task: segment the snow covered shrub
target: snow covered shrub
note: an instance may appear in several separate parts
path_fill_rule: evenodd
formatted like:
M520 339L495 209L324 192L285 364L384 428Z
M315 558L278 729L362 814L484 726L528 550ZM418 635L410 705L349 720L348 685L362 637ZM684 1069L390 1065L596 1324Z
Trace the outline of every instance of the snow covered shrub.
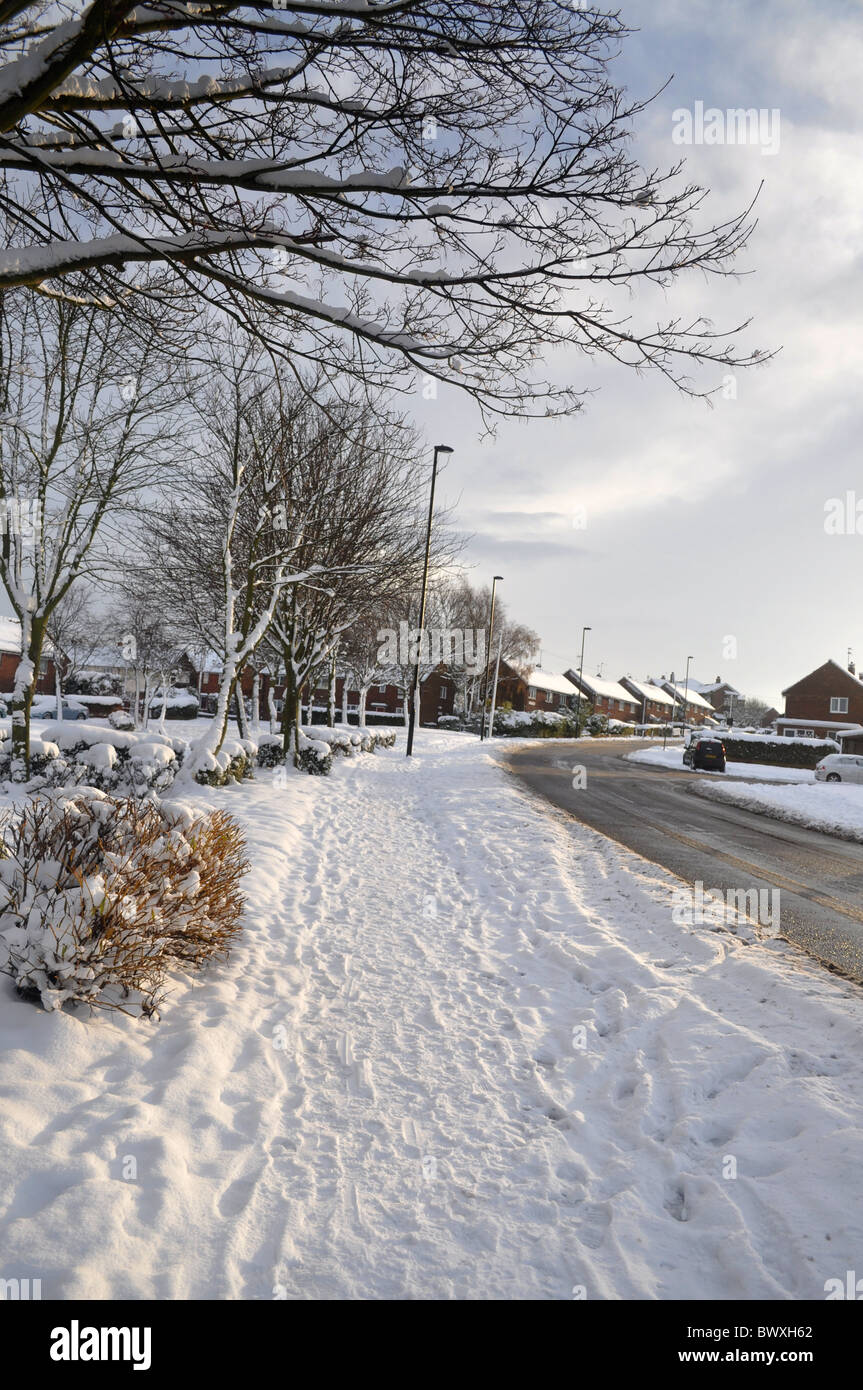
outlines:
M301 734L298 758L298 767L312 775L327 775L331 772L333 754L329 745L322 741L309 739Z
M271 768L281 765L284 761L283 739L281 734L276 735L268 734L260 737L258 743L258 752L257 761L259 766L263 768Z
M174 963L199 966L214 956L225 955L239 932L243 905L239 882L248 868L240 828L226 812L199 813L177 804L111 798L91 787L41 794L5 814L0 852L0 969L14 977L19 993L51 1010L71 1001L149 1015L157 1013L167 971Z
M47 776L56 760L59 760L59 767L64 768L65 764L60 757L60 748L53 741L30 736L30 778ZM0 780L8 779L15 782L26 782L26 772L23 764L18 764L12 759L11 740L5 740L0 747Z
M839 743L827 738L792 738L788 736L763 734L747 735L740 730L728 731L717 729L716 736L721 737L725 745L727 760L737 762L752 762L799 768L814 768L826 756L841 751Z
M312 775L326 775L331 771L334 748L332 742L321 739L310 739L300 730L299 736L300 744L298 768ZM264 735L259 738L257 758L258 765L267 768L283 767L286 763L281 735ZM335 731L327 729L316 729L316 733L332 735ZM288 762L293 761L289 755Z
M354 752L354 740L352 736L352 731L326 727L314 727L314 740L326 744L331 751L332 755L350 757ZM358 749L362 752L362 740L357 737L356 742Z
M64 721L45 725L42 740L31 739L30 788L89 785L118 796L141 796L166 790L172 783L182 760L183 743L155 733L139 734L76 722ZM9 777L14 781L25 781L24 769L13 766L8 755L4 757L5 743L0 751L0 778Z
M249 740L235 739L226 739L218 753L207 753L205 765L196 772L195 780L204 785L213 786L224 786L231 782L239 782L254 775L254 765L258 752L258 745Z
M494 722L494 735L529 737L552 738L573 737L575 733L575 721L568 713L555 713L548 711L537 711L527 712L511 711L496 711Z
M587 732L592 736L597 737L601 737L607 735L609 731L607 717L600 713L592 713L588 719L585 727Z
M392 729L380 729L371 733L372 740L371 751L375 751L377 747L384 748L391 748L395 746L397 735L396 730ZM365 729L363 732L372 732Z
M120 709L111 712L108 716L108 722L111 728L116 730L127 731L134 730L135 726L133 718L126 710Z

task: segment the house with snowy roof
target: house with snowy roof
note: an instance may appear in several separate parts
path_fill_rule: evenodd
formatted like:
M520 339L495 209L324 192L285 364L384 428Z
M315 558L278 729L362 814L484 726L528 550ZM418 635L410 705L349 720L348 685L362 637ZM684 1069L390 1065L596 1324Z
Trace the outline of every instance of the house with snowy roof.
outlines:
M675 700L677 707L677 718L684 719L684 701L686 706L685 721L693 724L716 723L715 716L716 712L710 701L698 693L691 685L679 684L663 679L660 683L662 689Z
M638 720L640 707L638 700L631 692L618 682L605 680L599 677L581 674L573 670L568 670L565 677L582 693L582 698L590 703L595 713L624 722L634 722Z
M715 681L708 684L690 681L690 690L694 687L696 693L709 702L717 713L727 714L733 714L734 702L743 698L742 694L730 682L722 680L717 674Z
M840 732L852 730L857 724L863 724L863 680L857 675L854 661L849 661L847 667L832 659L829 660L782 691L785 700L785 714L776 718L775 725L777 732L784 735L812 737L822 735L837 737Z
M660 687L651 681L649 677L644 681L638 681L629 676L623 676L619 683L638 703L638 722L642 724L664 724L672 717L676 703L673 697Z
M497 690L497 707L507 704L515 711L524 712L538 711L551 713L573 709L578 690L566 676L537 667L522 674L505 662L501 660Z

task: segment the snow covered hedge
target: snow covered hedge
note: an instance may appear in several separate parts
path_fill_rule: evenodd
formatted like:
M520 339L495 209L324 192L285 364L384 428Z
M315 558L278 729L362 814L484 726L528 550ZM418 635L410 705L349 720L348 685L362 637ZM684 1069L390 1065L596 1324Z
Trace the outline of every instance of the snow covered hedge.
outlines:
M161 794L170 788L188 756L193 743L186 738L152 730L143 731L118 727L119 719L107 726L83 721L56 721L44 724L40 737L31 736L30 781L21 765L14 763L8 730L0 727L0 780L23 784L31 791L64 787L89 786L119 797ZM340 726L333 729L315 726L301 733L300 768L314 775L327 775L335 758L395 745L396 731ZM264 735L257 741L228 737L217 754L208 754L194 779L205 786L221 786L253 777L254 766L273 767L284 764L281 735Z
M31 736L30 788L89 785L118 796L139 796L166 790L172 783L188 747L185 741L152 731L134 732L75 721L55 721L44 726L38 739ZM0 736L0 780L25 781L25 770L13 762L8 734L2 729Z
M494 721L494 731L495 735L534 737L572 737L575 733L575 719L570 716L541 711L526 712L512 711L496 711Z
M227 953L239 931L243 905L239 882L248 867L239 825L225 812L199 813L177 803L112 798L93 788L41 793L3 816L0 846L0 970L12 976L20 993L51 1010L68 1003L106 1007L149 1016L157 1014L168 969L175 965L196 966Z
M396 731L391 729L373 730L363 726L340 725L333 728L315 725L300 731L300 768L314 775L326 775L331 771L333 759L338 756L351 757L363 752L373 752L378 748L392 748L396 740ZM261 736L258 743L258 764L263 767L273 768L284 764L283 742L281 734Z
M758 763L800 768L813 768L825 757L840 750L839 744L830 739L795 738L780 736L738 735L719 729L715 733L725 744L726 756L729 761Z

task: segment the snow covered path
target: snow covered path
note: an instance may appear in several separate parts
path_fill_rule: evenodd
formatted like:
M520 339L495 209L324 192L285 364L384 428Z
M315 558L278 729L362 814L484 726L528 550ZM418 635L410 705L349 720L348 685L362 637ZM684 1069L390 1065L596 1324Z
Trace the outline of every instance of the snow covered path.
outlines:
M42 1277L44 1297L287 1298L565 1298L582 1287L588 1298L821 1298L825 1281L863 1265L863 994L778 941L755 942L671 921L673 877L532 802L471 738L423 732L412 763L397 751L338 765L332 779L295 779L281 792L264 773L253 786L200 794L238 813L253 840L247 936L230 961L171 994L161 1024L42 1014L1 990L0 1277Z

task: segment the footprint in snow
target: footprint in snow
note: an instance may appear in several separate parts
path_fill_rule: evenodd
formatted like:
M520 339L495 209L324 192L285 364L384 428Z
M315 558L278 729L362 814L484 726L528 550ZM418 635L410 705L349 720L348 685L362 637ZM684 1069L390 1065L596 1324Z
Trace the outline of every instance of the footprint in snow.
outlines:
M604 1242L612 1219L610 1207L607 1203L586 1203L582 1207L579 1214L580 1218L576 1234L581 1243L592 1250L598 1250Z

